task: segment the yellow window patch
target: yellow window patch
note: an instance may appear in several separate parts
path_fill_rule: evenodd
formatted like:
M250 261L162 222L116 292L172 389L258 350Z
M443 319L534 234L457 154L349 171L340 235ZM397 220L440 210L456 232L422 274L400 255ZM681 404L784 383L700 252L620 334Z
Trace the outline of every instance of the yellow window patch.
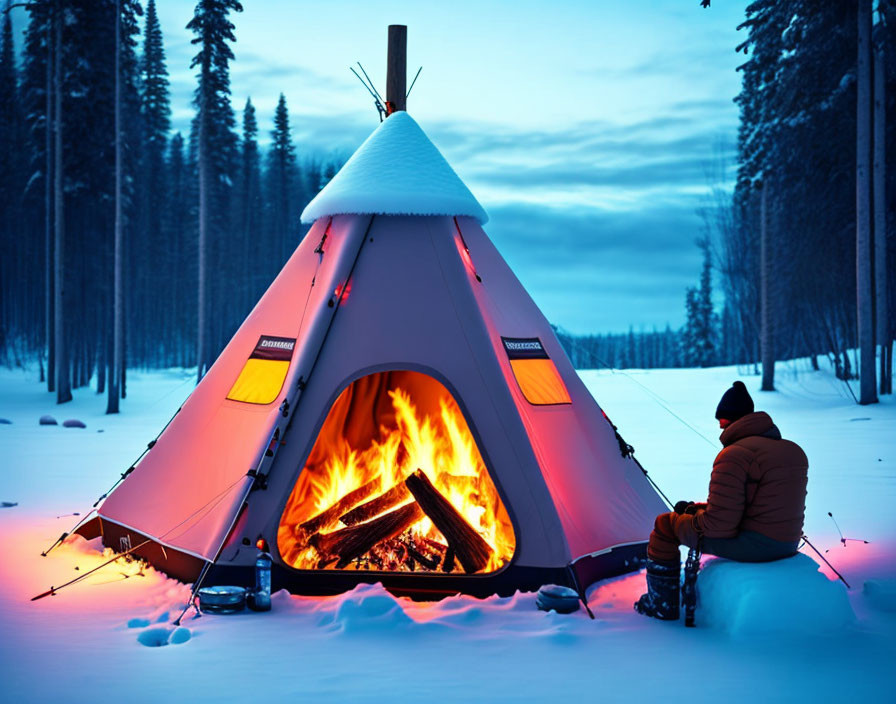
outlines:
M571 400L563 382L553 362L549 359L511 359L510 363L517 381L527 401L535 405L568 404Z
M258 404L268 404L274 401L279 394L286 376L289 366L289 361L283 361L249 358L243 368L239 376L228 394L227 399L232 400Z
M513 373L526 400L534 405L570 404L571 400L562 378L544 348L539 338L512 338L502 337L502 342L509 359Z
M289 367L296 339L265 336L261 336L252 354L244 366L228 394L226 399L263 405L271 403L276 400L283 386Z

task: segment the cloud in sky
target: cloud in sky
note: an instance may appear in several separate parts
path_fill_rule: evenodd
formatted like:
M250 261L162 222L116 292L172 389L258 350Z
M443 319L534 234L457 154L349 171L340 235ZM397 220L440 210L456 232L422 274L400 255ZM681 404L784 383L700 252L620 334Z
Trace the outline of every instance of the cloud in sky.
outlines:
M667 321L676 324L680 320L685 287L693 284L699 267L699 255L692 242L701 227L691 202L618 213L601 209L576 211L523 204L511 204L490 208L489 234L550 321L576 332L626 330L630 325L637 329L663 328Z

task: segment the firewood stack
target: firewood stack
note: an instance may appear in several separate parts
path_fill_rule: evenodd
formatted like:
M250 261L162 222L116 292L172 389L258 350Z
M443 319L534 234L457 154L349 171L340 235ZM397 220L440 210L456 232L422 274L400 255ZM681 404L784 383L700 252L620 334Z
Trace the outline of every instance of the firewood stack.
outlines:
M374 494L380 483L376 480L369 482L343 496L332 505L297 527L301 542L314 548L319 558L316 567L321 570L334 564L336 569L354 568L359 570L452 572L459 568L468 574L481 571L488 565L492 551L489 545L450 502L433 484L424 472L419 469L378 496ZM425 517L430 519L445 542L414 535L411 528Z

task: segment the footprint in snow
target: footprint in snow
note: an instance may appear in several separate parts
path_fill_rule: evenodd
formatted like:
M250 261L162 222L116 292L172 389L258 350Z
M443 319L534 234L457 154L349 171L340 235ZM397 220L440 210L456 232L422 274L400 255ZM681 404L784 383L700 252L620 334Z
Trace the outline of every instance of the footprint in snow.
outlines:
M184 643L190 640L191 636L191 632L187 627L182 627L171 628L163 626L157 626L145 630L138 634L137 641L141 644L148 647L162 647L170 644L175 645Z

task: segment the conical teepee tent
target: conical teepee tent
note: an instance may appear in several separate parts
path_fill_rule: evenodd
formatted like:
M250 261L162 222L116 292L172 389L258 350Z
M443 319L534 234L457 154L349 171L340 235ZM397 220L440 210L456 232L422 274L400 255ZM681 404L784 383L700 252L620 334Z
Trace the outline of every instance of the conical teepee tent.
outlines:
M302 214L312 228L223 352L144 458L104 502L81 533L101 532L105 544L118 549L143 545L135 552L160 569L190 582L206 567L205 583L252 583L256 541L266 540L274 557L273 585L299 593L334 593L360 582L380 581L395 592L419 595L507 593L552 582L583 588L597 579L637 568L654 517L664 507L636 463L619 450L624 445L567 360L550 326L483 231L484 210L412 118L400 111L387 118Z

